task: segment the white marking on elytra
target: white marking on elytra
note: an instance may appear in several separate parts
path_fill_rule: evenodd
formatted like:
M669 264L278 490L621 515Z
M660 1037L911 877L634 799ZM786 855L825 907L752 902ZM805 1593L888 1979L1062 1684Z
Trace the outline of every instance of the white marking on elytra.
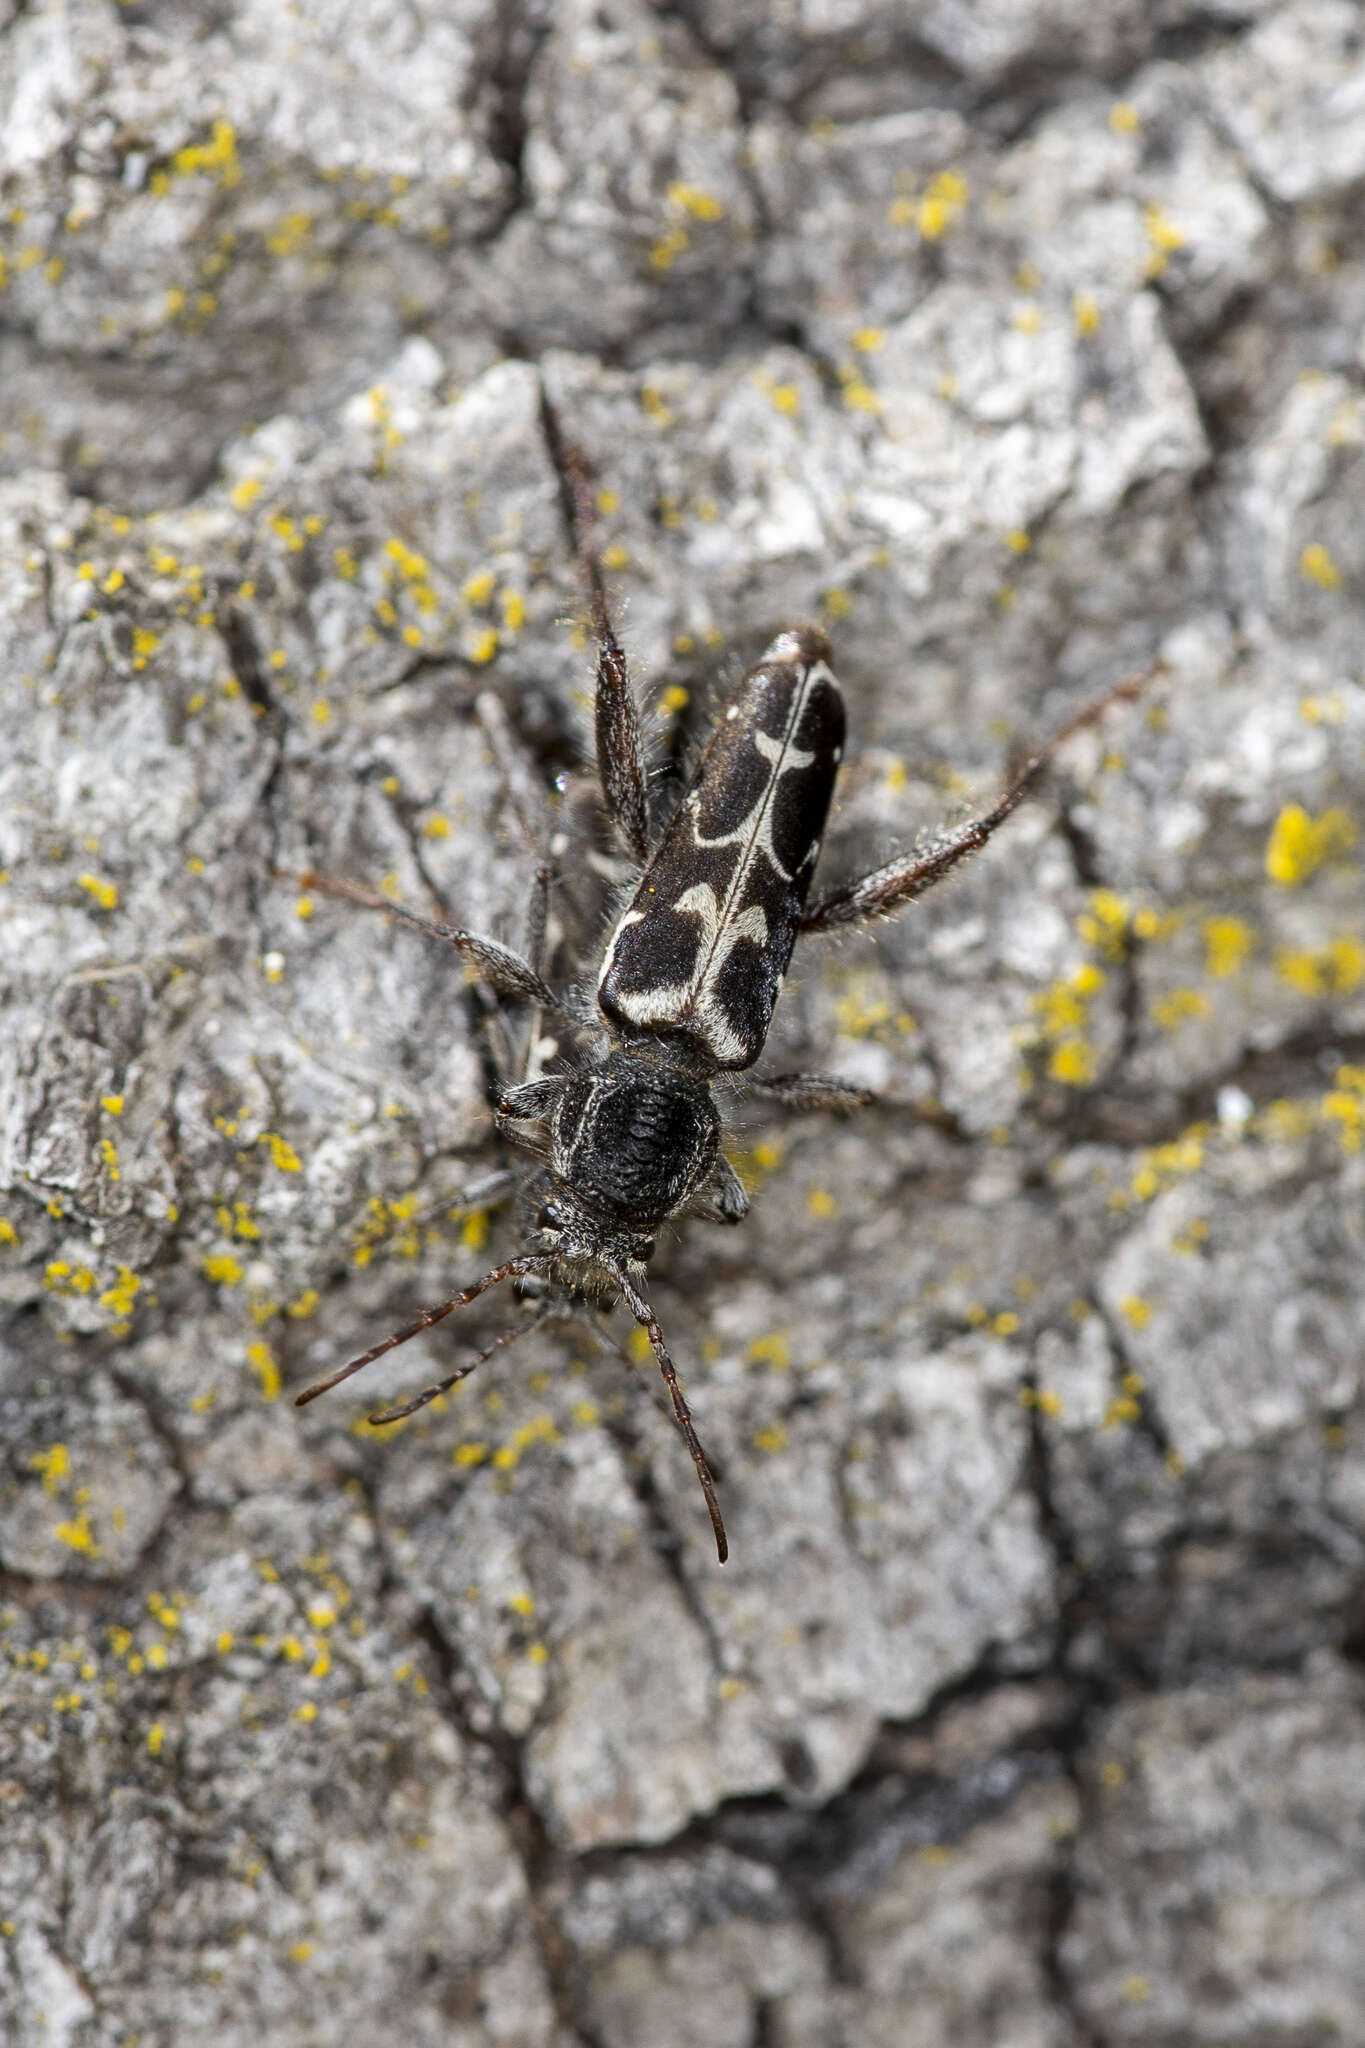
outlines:
M760 906L752 905L738 915L734 907L746 890L757 858L762 855L780 882L790 886L796 877L778 859L772 838L775 798L783 775L810 767L817 755L794 744L794 736L814 690L821 682L835 683L829 668L821 661L807 669L798 682L783 735L775 738L755 727L751 739L770 771L751 809L732 830L711 838L703 834L696 823L702 793L693 790L686 802L697 847L712 850L733 846L743 848L722 898L709 883L693 883L670 908L697 916L702 927L696 967L687 981L615 996L616 1005L637 1026L676 1025L693 1018L719 1061L737 1059L747 1048L716 1000L716 986L736 946L747 940L765 950L769 940L768 920ZM602 981L611 974L621 936L630 925L641 922L648 912L632 908L621 917L603 965ZM819 841L808 851L802 866L813 864ZM730 706L726 718L737 716L739 705Z
M709 850L748 843L750 850L738 865L727 894L727 905L732 902L746 878L755 855L761 851L779 877L788 884L795 878L779 861L772 840L772 800L781 775L810 766L816 757L813 752L797 748L785 739L775 739L758 729L751 734L756 749L769 764L772 771L749 813L729 832L709 838L693 823L693 836L698 847Z

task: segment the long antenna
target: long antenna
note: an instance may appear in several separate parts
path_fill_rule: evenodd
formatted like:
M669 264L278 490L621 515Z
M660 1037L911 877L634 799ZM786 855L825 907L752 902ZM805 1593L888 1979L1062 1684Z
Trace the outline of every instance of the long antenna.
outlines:
M522 1322L511 1325L472 1359L463 1364L443 1380L428 1386L406 1402L372 1414L367 1419L373 1425L388 1424L403 1420L446 1393L465 1379L496 1353L516 1342L538 1326L544 1318L544 1310Z
M723 1564L728 1558L728 1541L708 1461L697 1434L671 1358L664 1343L661 1327L652 1308L619 1271L613 1271L612 1276L628 1309L647 1334L671 1398L674 1418L691 1454L706 1502L716 1540L718 1561Z
M424 1311L416 1320L295 1396L295 1406L301 1407L344 1382L386 1353L408 1341L503 1280L534 1272L549 1273L554 1262L550 1256L542 1253L519 1256L504 1263L464 1289L447 1302ZM415 1406L445 1389L438 1388L422 1396ZM448 1384L464 1375L458 1372Z

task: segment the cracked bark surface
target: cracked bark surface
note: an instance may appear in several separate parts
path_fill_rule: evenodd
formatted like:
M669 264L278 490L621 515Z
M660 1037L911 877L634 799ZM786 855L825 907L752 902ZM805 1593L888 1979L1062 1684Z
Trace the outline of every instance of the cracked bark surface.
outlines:
M1218 7L677 4L30 5L0 10L0 961L0 1803L0 2028L17 2044L372 2041L484 2044L1300 2048L1365 2039L1365 1455L1364 529L1365 73L1356 8L1330 0ZM555 901L555 978L588 981L610 891L585 753L591 666L541 403L546 394L596 470L611 587L663 778L694 751L723 686L783 625L816 616L832 635L852 732L821 876L831 883L996 790L1012 754L1134 666L1165 661L1150 703L1069 745L1047 789L958 880L872 935L799 951L768 1048L770 1069L824 1068L889 1100L849 1121L728 1104L754 1206L739 1232L691 1224L660 1248L652 1289L723 1492L733 1558L718 1570L690 1466L651 1384L575 1327L547 1326L402 1430L366 1430L364 1413L446 1371L514 1314L487 1298L303 1415L286 1396L516 1248L486 1101L499 1022L446 950L278 879L317 868L518 944L544 815L573 845Z

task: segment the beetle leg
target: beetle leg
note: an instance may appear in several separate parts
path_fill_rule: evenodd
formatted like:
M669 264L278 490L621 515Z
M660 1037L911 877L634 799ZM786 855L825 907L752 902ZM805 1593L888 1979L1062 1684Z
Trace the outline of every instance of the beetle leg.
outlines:
M941 835L928 846L901 855L868 874L823 893L807 906L800 923L800 933L821 932L891 914L933 887L969 856L980 850L1036 786L1055 751L1075 733L1096 723L1112 705L1134 699L1165 665L1159 661L1083 707L1035 753L989 811Z
M396 904L380 892L309 869L293 878L307 890L388 914L405 927L454 945L486 985L498 992L540 1005L559 1017L567 1014L563 1004L530 964L511 949L465 929L429 919Z
M648 851L647 780L641 724L623 650L612 624L601 567L594 544L595 516L589 471L581 451L565 439L557 415L547 397L542 400L542 414L552 457L559 473L574 550L588 600L593 632L598 644L595 708L596 758L607 812L634 858L643 864Z

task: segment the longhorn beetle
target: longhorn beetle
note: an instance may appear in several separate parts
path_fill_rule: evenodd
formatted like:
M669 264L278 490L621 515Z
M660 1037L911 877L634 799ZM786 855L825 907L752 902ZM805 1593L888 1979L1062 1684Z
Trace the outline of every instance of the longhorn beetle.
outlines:
M989 810L865 875L809 898L845 736L845 709L823 632L809 624L780 633L733 691L673 818L651 845L641 723L595 555L587 469L547 407L546 422L598 646L595 709L597 764L607 816L642 875L609 935L592 1006L574 1007L544 981L540 962L548 872L542 868L529 961L494 940L399 909L387 897L307 871L304 886L389 913L406 926L453 944L486 987L574 1028L589 1042L579 1064L503 1089L494 1109L498 1129L544 1162L527 1189L526 1249L296 1396L303 1406L506 1279L538 1299L537 1321L563 1301L608 1309L619 1299L648 1337L705 1497L721 1563L729 1549L711 1472L644 1282L661 1226L684 1215L735 1225L748 1213L747 1194L721 1148L721 1118L711 1090L718 1077L748 1071L760 1056L796 938L889 915L923 894L984 845L1030 792L1061 742L1146 685L1151 669L1084 706L1035 753ZM749 1084L792 1107L853 1109L874 1098L821 1075L788 1074ZM438 1383L369 1419L395 1422L440 1396L521 1332L515 1327Z

